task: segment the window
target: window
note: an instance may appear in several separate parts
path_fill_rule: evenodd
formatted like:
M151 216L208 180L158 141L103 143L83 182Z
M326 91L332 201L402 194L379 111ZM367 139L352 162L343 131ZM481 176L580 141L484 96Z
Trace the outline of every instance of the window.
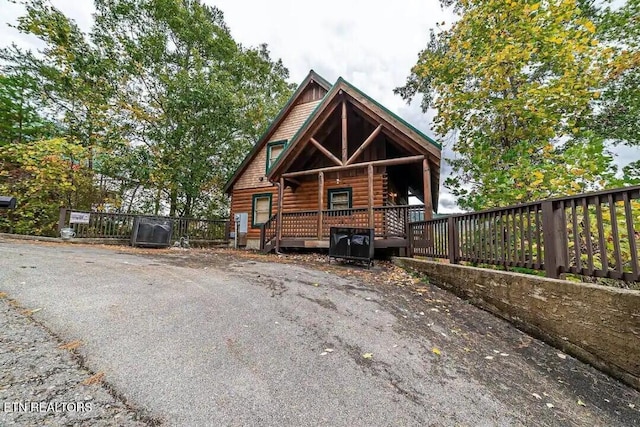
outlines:
M279 157L285 149L287 141L285 139L280 141L275 141L267 143L267 154L266 169L267 173L273 165L277 161Z
M252 227L258 227L269 220L271 218L272 200L272 195L269 193L265 193L263 194L257 194L253 195L252 206Z
M329 209L332 210L350 209L352 206L352 188L341 188L337 189L328 189L328 199Z

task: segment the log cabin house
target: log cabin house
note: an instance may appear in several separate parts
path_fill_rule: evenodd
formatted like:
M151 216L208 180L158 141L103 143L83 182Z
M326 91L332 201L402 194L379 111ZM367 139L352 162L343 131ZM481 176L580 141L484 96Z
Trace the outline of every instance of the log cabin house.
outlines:
M225 192L231 196L231 230L235 227L234 214L246 213L248 217L247 235L239 235L240 246L267 251L283 248L328 248L330 226L375 228L375 249L396 248L403 252L408 246L407 226L409 221L432 217L438 198L441 146L342 78L332 85L312 70L301 84L225 186ZM409 196L416 196L424 205L409 205Z

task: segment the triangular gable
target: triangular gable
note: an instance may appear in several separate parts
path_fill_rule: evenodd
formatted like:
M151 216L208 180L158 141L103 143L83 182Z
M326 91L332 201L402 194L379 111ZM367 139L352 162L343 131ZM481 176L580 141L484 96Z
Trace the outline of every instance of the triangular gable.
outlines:
M252 149L245 157L243 161L237 169L234 174L224 186L224 192L229 193L233 186L260 151L266 144L274 133L286 118L296 104L305 96L310 92L307 89L316 84L328 92L331 87L330 83L312 70L311 70L307 76L299 86L273 121L256 143Z
M439 165L441 145L414 127L345 80L341 76L332 87L322 101L310 115L290 141L287 148L270 170L267 176L271 180L280 174L284 165L291 164L300 153L295 150L296 146L300 144L310 127L325 113L325 120L331 104L342 91L359 104L358 108L364 110L368 109L372 114L380 117L394 128L400 131L410 140L414 142L416 147L425 154L437 159Z

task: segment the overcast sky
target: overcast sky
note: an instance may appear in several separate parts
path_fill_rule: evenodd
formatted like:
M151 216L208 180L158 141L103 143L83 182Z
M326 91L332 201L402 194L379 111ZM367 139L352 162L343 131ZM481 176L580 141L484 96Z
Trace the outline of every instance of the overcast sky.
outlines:
M426 46L429 30L444 21L448 24L453 18L451 12L441 10L438 0L327 0L315 3L286 0L203 0L222 10L235 40L246 46L255 46L262 43L268 43L273 58L281 58L290 72L292 81L299 83L312 68L331 82L342 76L431 137L435 137L431 130L432 114L423 115L416 101L409 107L399 96L393 95L393 88L403 85L412 66L416 63L419 51ZM36 42L8 27L7 22L13 23L22 12L22 8L5 0L0 0L1 21L0 34L2 44L13 41L25 47L37 47ZM89 30L93 9L91 0L52 0L53 4L78 23L83 30ZM439 213L456 211L454 199L441 185ZM619 162L638 155L638 149L622 150ZM441 184L450 170L443 161L441 177ZM450 147L442 140L444 144L443 157L451 157Z

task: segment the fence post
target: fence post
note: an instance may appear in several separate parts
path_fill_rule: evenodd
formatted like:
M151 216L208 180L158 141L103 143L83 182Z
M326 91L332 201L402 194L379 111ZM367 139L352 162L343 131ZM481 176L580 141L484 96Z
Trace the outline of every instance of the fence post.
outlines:
M261 224L260 227L260 251L263 252L264 252L265 248L265 226L268 221L266 222Z
M66 216L67 210L65 207L61 207L59 213L59 219L57 228L58 236L59 238L61 231L61 229L64 228L66 221Z
M229 219L224 222L224 234L223 239L225 242L229 242L230 238L230 231L231 220Z
M559 278L563 268L566 266L565 253L565 249L563 245L567 245L566 232L566 221L563 202L562 207L558 208L554 207L553 201L543 201L541 205L542 215L543 241L545 272L547 277L554 278Z
M448 250L449 260L451 264L457 264L457 256L459 252L458 243L456 223L455 218L451 215L448 219Z
M407 237L408 241L407 250L407 256L411 258L415 257L414 256L414 247L413 232L413 228L411 223L407 223L406 225L407 229Z

